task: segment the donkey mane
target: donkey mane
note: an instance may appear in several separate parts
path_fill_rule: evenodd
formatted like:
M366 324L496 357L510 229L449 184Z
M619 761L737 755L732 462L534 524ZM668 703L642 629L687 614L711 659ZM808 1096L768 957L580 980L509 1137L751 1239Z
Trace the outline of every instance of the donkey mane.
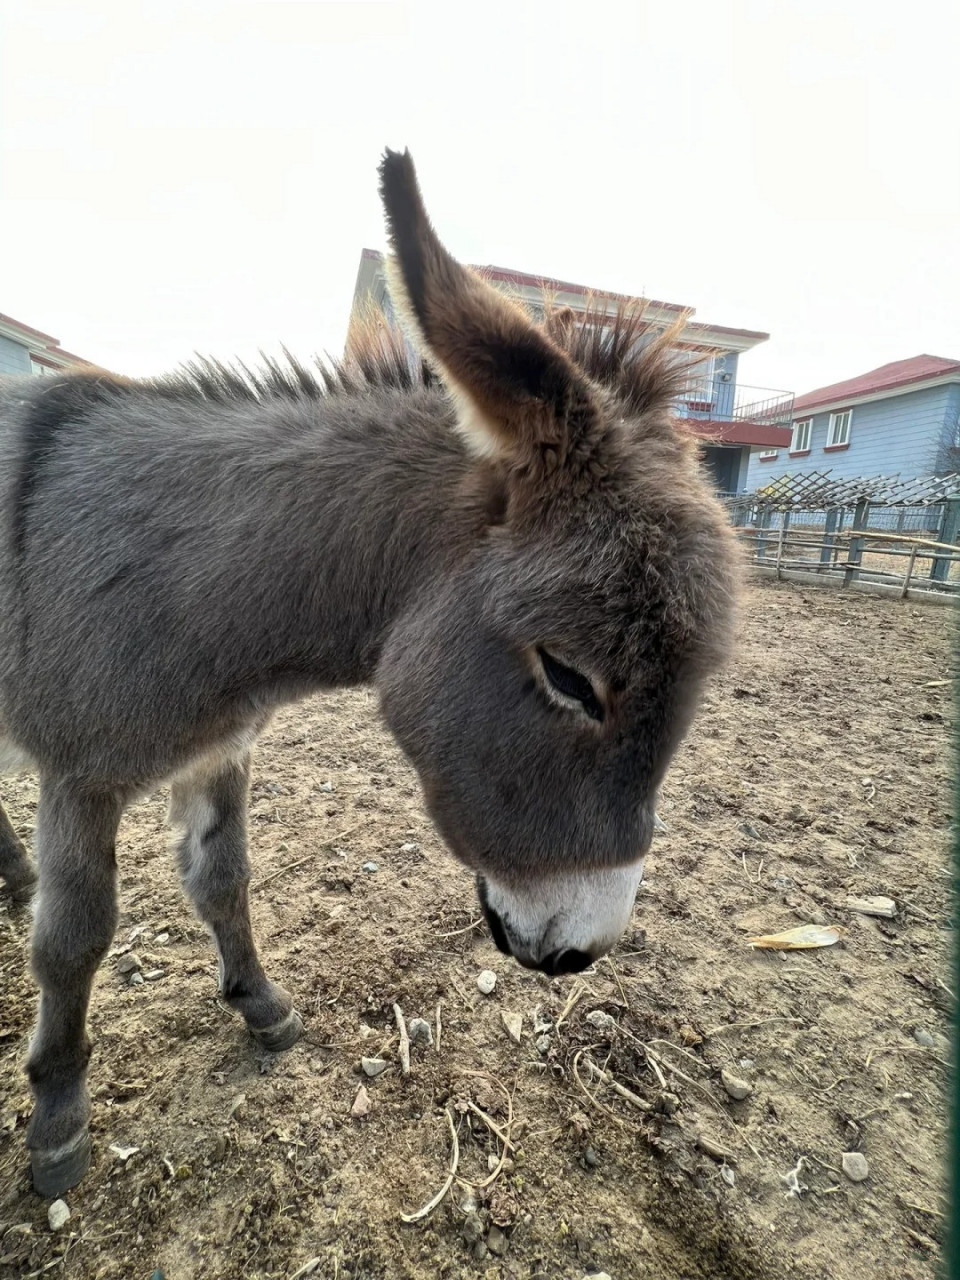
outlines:
M219 404L265 403L280 400L313 400L332 397L358 397L375 390L409 391L437 386L441 381L426 359L412 355L403 335L378 306L369 305L352 318L343 359L318 356L306 364L283 347L283 361L261 353L261 365L251 368L241 361L227 362L201 355L170 374L147 380L149 386L172 399L205 400ZM624 300L612 315L592 297L579 314L546 300L543 319L536 324L590 379L612 393L627 411L640 416L668 408L689 377L688 368L674 358L680 334L689 317L685 314L666 328L648 318L642 303Z

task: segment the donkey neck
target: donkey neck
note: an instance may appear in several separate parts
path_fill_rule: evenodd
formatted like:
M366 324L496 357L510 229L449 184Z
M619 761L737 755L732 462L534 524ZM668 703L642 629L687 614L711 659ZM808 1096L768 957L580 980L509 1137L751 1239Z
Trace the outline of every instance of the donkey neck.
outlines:
M453 426L452 412L440 391L424 389L406 392L382 391L359 397L335 397L303 408L313 419L304 430L252 470L259 483L247 532L258 546L236 545L235 552L257 558L262 574L259 592L238 610L250 623L249 648L262 657L262 671L250 667L249 679L299 689L365 682L372 674L392 622L428 581L476 545L486 521L479 487L470 483L475 468Z

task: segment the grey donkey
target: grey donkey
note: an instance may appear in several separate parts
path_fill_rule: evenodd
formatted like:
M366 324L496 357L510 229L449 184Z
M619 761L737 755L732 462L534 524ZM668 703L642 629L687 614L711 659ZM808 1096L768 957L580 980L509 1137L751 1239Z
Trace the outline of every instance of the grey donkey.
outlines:
M250 927L246 810L252 744L276 707L315 691L373 681L388 725L419 775L429 812L451 853L476 874L478 894L496 944L523 964L556 975L580 970L613 946L630 918L652 830L657 787L694 713L704 679L723 662L730 641L738 577L734 537L701 472L695 444L673 421L680 325L662 332L628 308L613 316L550 311L540 323L445 251L427 218L409 153L386 152L379 172L391 246L391 294L418 356L372 315L354 327L342 363L269 362L256 371L201 360L166 378L132 381L89 367L43 379L7 380L0 399L0 767L39 773L32 966L42 997L27 1068L36 1106L27 1133L35 1189L51 1197L77 1183L90 1163L86 1017L92 981L117 928L115 840L124 806L169 780L183 884L219 951L221 993L267 1049L288 1049L303 1029L289 994L264 974ZM6 815L0 809L0 872L15 895L28 895L35 872Z

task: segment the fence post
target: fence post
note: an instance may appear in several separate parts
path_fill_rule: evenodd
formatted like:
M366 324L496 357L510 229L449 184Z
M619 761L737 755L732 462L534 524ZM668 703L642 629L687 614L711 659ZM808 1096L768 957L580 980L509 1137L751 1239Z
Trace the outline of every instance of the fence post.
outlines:
M859 576L858 569L862 559L864 539L853 538L850 543L847 562L849 567L845 570L843 583L844 587ZM852 530L866 529L869 520L870 506L869 499L863 498L857 504L854 515Z
M768 507L758 506L754 524L760 532L770 528L772 521L772 509ZM756 540L756 560L765 560L766 552L766 539L759 534Z
M837 532L838 521L842 514L842 509L832 508L827 510L824 529L824 544L820 553L820 566L825 566L830 564L834 549L836 545L836 538L830 536Z
M786 510L781 513L779 534L778 539L776 563L776 571L778 582L782 577L782 572L781 567L787 532L789 525L791 512Z
M947 498L943 506L943 514L938 532L937 542L953 545L957 544L960 531L960 496ZM932 562L930 574L931 580L942 582L947 581L952 561L946 559L936 558Z

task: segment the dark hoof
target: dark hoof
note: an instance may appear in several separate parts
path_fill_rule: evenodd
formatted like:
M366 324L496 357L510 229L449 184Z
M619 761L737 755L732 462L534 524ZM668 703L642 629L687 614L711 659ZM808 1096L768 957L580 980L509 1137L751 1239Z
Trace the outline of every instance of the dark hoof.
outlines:
M88 1130L83 1130L74 1140L58 1148L30 1151L33 1184L37 1194L46 1199L55 1199L79 1183L89 1168L91 1161L91 1140Z
M37 885L37 879L36 874L31 872L25 879L21 878L14 882L6 881L7 889L14 904L18 906L25 906L29 904L34 895ZM0 884L5 883L0 880Z
M249 1028L255 1038L268 1052L282 1052L292 1047L300 1037L303 1031L303 1024L296 1010L291 1010L289 1014L281 1021L266 1028Z

